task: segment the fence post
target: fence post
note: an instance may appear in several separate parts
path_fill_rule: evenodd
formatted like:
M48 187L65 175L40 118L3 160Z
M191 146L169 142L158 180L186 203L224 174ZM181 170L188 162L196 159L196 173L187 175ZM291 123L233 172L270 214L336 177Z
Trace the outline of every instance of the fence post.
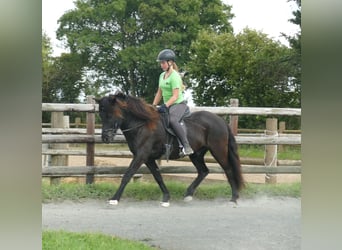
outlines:
M266 145L265 148L265 162L264 162L266 167L276 167L277 165L277 145ZM278 135L277 124L277 119L275 118L267 118L266 121L266 136L276 136ZM265 179L265 183L277 183L277 178L276 174L270 174L266 172Z
M230 126L235 137L237 135L238 131L238 115L230 115ZM237 99L230 99L230 106L233 107L239 107L239 100Z
M81 124L81 118L80 117L76 117L75 120L75 128L79 128Z
M286 124L283 120L282 122L279 122L279 134L283 134L286 129ZM278 144L278 152L283 152L284 150L284 145L280 144L279 146Z
M86 146L86 166L89 166L94 167L95 147L95 143L93 142L88 142ZM87 112L86 118L87 122L87 135L93 135L94 137L95 131L95 111L93 112ZM86 177L86 184L92 184L94 181L94 174L87 174ZM95 104L94 96L87 96L87 104Z
M42 165L43 167L48 166L50 165L51 159L51 155L44 155L42 158ZM43 143L42 144L42 151L45 150L49 148L49 144Z
M69 116L63 116L63 112L52 112L51 115L51 127L54 128L69 128ZM51 157L51 165L54 166L68 166L68 156L66 155L54 155L52 156ZM68 144L61 143L59 144L55 144L51 145L52 150L53 149L68 149ZM51 177L50 180L50 184L59 184L60 182L61 177Z

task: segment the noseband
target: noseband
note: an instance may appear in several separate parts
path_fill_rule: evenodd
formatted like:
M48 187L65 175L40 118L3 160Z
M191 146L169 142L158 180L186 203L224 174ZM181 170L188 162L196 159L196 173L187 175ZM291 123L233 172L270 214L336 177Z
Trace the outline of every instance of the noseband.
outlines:
M113 127L108 129L103 130L103 132L108 133L110 132L115 134L116 130L120 127L119 126L118 122L115 122L113 125Z

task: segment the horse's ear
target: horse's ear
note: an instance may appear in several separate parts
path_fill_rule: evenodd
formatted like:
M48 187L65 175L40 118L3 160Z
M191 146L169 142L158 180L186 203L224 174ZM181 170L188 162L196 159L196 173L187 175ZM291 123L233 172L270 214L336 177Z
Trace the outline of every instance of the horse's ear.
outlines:
M121 99L125 100L127 97L123 92L119 92L115 94L115 96Z
M109 102L112 104L114 104L116 100L116 95L113 95L111 94L107 97L109 98Z

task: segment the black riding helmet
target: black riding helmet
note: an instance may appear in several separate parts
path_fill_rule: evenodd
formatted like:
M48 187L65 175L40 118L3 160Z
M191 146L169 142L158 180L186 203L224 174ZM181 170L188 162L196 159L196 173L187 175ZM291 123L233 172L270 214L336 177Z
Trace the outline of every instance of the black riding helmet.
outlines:
M163 50L159 53L157 58L157 62L166 61L175 61L175 58L176 56L173 50L169 49L165 49Z

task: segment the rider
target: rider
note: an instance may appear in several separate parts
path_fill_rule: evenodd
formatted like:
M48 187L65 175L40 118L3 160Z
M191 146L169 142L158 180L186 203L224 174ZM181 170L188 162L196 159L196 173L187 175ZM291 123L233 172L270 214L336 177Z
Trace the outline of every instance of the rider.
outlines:
M175 52L169 49L164 49L158 54L157 61L159 62L161 67L164 72L161 73L159 79L159 86L152 105L156 106L160 101L162 97L164 103L157 109L161 113L165 113L169 110L169 119L170 125L179 139L183 146L183 155L189 155L193 153L193 151L187 139L185 131L180 123L180 121L185 112L188 107L184 99L183 94L183 83L180 75L178 72L178 68L175 62Z

